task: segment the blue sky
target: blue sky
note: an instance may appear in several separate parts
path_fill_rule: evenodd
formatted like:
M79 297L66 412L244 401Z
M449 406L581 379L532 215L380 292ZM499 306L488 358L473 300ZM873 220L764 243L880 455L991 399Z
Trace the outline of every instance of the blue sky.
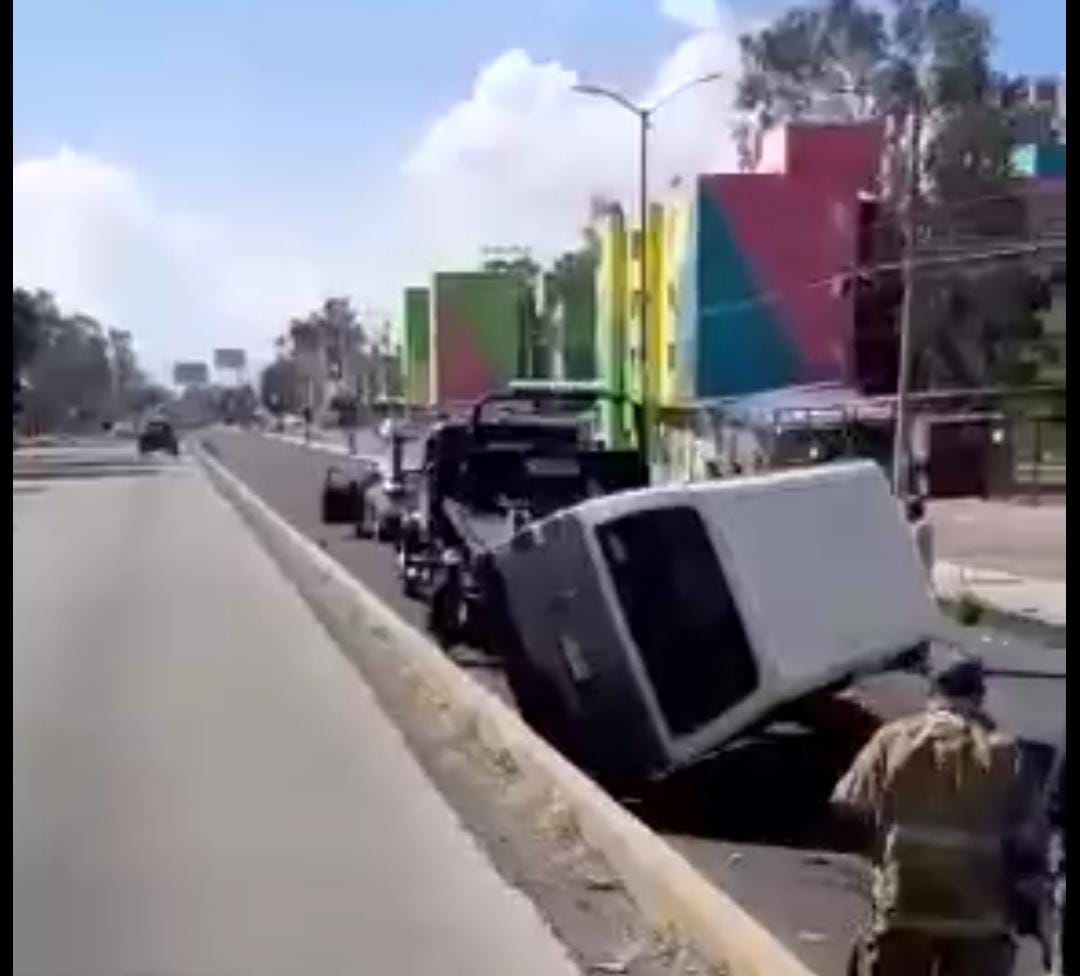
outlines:
M588 192L622 193L627 185L627 126L602 111L556 108L555 95L580 75L644 92L686 67L733 64L732 39L739 29L784 7L782 3L739 0L712 12L710 0L474 0L97 0L16 0L14 11L15 274L59 291L60 297L135 330L156 357L197 354L209 340L233 329L241 343L262 346L297 304L337 290L391 311L403 277L421 276L429 262L472 252L493 234L529 235L534 221L540 250L575 232L552 202L558 187L587 172L566 196L578 213ZM999 39L997 62L1011 71L1060 72L1065 64L1065 0L986 0ZM720 118L716 92L680 109L669 124L672 168L695 163L713 152L701 142L702 119ZM494 183L501 188L476 228L471 203ZM726 37L704 37L693 25L704 17ZM245 311L244 287L258 287L264 293ZM506 212L525 196L534 204L512 219ZM113 244L116 258L79 251L74 239L93 252ZM534 172L538 145L550 175ZM203 307L189 293L207 291Z

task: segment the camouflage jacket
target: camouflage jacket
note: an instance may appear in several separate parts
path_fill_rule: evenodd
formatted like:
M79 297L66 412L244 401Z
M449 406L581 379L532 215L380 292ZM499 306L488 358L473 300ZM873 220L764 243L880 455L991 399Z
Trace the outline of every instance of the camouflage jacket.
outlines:
M945 935L978 936L1008 931L1012 926L1009 844L1023 823L1019 748L1013 739L997 730L985 715L968 713L935 701L923 712L883 726L865 746L834 790L832 803L872 828L875 866L874 904L877 929L913 929Z

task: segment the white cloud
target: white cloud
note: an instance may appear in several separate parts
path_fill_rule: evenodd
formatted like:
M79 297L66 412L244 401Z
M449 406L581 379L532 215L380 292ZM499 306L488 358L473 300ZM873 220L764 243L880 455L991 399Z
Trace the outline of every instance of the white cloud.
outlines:
M633 116L611 103L572 92L582 75L557 61L537 61L521 48L504 52L479 71L470 95L434 120L405 163L404 221L411 263L418 275L446 263L473 264L483 246L526 245L542 258L574 243L587 218L590 200L598 195L633 200L637 176L637 126ZM737 23L729 11L710 2L665 0L663 11L696 28L659 65L646 91L630 94L648 103L706 72L724 72L725 80L687 91L656 114L652 136L652 192L659 196L674 176L730 167L735 157L730 130L732 97L738 69Z
M98 317L105 324L132 330L147 367L162 374L174 358L208 358L215 345L241 345L257 356L266 357L270 339L288 316L313 305L324 292L309 262L265 241L246 238L220 220L164 209L134 171L64 147L52 156L17 161L13 167L13 283L50 289L66 310L79 310Z
M570 91L579 80L604 81L556 61L540 61L523 49L510 49L479 69L471 93L434 120L402 163L397 186L372 205L358 189L356 200L342 200L343 224L356 229L322 236L314 246L284 239L232 219L182 211L164 204L139 172L66 148L46 157L18 160L13 164L13 277L16 284L52 289L64 308L87 311L107 324L131 329L149 367L161 373L175 357L206 357L217 344L242 345L260 359L289 316L307 310L329 294L346 294L394 314L400 306L400 288L442 267L474 267L484 246L520 245L544 260L576 242L597 196L634 200L637 175L637 124L614 104ZM658 112L652 134L652 192L660 197L672 177L733 165L730 106L738 67L738 25L729 10L708 0L664 0L661 11L691 28L658 63L647 86L630 94L649 103L704 72L725 71L729 80L687 91Z

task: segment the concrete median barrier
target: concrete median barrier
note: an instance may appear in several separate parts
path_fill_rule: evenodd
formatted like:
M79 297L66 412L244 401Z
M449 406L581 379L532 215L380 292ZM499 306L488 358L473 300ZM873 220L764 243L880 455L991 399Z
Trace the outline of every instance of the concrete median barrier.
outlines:
M240 480L204 450L198 453L213 484L235 507L338 642L362 664L364 673L411 691L410 699L446 712L458 726L474 732L490 755L502 757L533 789L547 791L567 813L584 842L604 858L651 925L689 943L720 972L736 976L813 976L812 972L733 899L702 876L682 856L546 743L507 705L450 660L428 637L407 623L334 560L273 511Z

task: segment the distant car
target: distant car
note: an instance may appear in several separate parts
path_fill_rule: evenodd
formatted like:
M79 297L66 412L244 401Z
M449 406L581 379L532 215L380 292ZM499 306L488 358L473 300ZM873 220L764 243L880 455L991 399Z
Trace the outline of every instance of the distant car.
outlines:
M178 440L174 428L169 421L162 419L154 419L147 422L140 433L138 440L138 449L141 456L156 452L166 452L175 457L179 452Z

